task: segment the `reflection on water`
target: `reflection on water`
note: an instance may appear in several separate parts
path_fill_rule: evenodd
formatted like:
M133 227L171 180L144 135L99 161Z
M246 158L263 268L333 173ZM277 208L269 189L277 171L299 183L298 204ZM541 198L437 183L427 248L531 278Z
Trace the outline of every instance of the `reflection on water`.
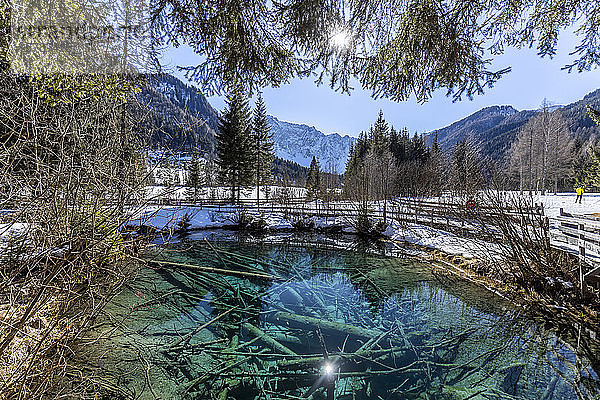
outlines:
M104 329L106 338L90 348L108 379L141 398L291 399L301 398L326 399L555 399L598 398L600 391L593 351L584 334L572 343L560 340L555 333L488 293L464 283L437 276L429 267L412 259L382 256L367 247L348 251L329 244L299 243L297 236L244 243L238 241L187 241L158 247L150 258L198 266L204 269L167 266L145 269L134 283L110 305ZM244 274L238 277L211 272L206 268L233 269Z

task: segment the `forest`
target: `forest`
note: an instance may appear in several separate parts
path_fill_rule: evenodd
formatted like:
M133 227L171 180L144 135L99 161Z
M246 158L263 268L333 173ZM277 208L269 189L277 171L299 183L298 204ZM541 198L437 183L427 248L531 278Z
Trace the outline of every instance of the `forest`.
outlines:
M581 186L590 191L600 190L600 182L598 174L600 144L597 138L585 144L570 131L565 120L559 112L550 110L545 104L518 132L504 159L494 159L483 155L482 143L477 142L468 137L457 142L450 151L441 151L436 134L433 138L431 146L427 146L423 136L416 134L410 136L406 128L399 132L386 122L382 112L367 133L363 132L351 150L344 177L344 192L350 199L390 199L397 196L423 197L438 196L444 191L463 196L473 196L480 190L490 186L523 192L553 193L571 191ZM598 111L588 107L589 115L598 121Z

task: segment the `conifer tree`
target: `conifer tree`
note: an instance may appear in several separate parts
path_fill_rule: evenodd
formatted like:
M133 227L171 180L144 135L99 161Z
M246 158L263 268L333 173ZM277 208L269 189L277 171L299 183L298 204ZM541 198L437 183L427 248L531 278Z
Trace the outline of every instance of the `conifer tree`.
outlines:
M320 172L320 165L318 161L314 155L309 166L308 178L307 176L306 186L308 190L307 195L311 198L316 198L319 193L321 185L320 177L321 173Z
M589 148L590 163L586 169L586 184L590 186L596 187L600 187L600 143L596 142L597 143ZM600 126L600 112L588 106L588 112L592 119Z
M393 158L390 149L390 131L388 123L384 119L383 113L380 109L377 120L370 130L371 146L370 152L367 158L367 172L369 177L370 191L373 197L379 200L384 200L384 206L383 213L384 221L386 220L387 202L390 195L393 178Z
M600 125L600 111L588 106L588 113L592 119L596 122L596 124Z
M198 191L204 184L204 177L202 165L201 161L197 153L195 151L192 156L190 161L187 166L188 172L188 184L193 190L193 200L196 201L198 196Z
M402 101L414 96L420 103L428 100L436 90L443 88L456 100L481 94L511 69L494 69L490 58L502 54L507 47L535 47L540 56L555 55L559 36L571 26L576 27L577 41L571 49L575 57L566 68L581 72L600 66L600 48L597 44L600 13L597 0L553 1L474 0L469 2L449 1L316 1L312 0L272 1L231 0L227 1L192 1L170 0L159 2L153 10L155 29L168 45L186 42L199 54L200 63L186 68L189 77L214 93L236 78L252 89L269 85L278 86L293 78L317 72L320 82L328 82L330 87L350 93L353 81L360 83L363 89L371 91L374 97ZM342 50L332 47L331 38L340 27L347 38Z
M586 185L593 187L600 188L600 143L597 143L596 145L589 148L590 164L586 170Z
M253 127L252 132L252 143L254 160L254 178L257 189L257 205L259 205L260 197L260 192L261 186L268 186L272 180L272 174L274 155L274 149L273 136L268 123L266 108L262 95L259 94L254 111Z
M385 120L382 111L380 110L378 117L370 132L371 133L372 149L375 155L379 156L383 155L385 151L389 149L389 128L388 124Z
M238 202L240 198L241 189L250 185L253 177L252 172L252 153L250 143L251 128L250 119L250 113L247 102L244 97L240 88L235 88L227 100L227 109L222 115L219 120L219 132L217 136L217 163L219 167L219 178L222 183L229 186L231 190L231 198L233 202L237 196Z

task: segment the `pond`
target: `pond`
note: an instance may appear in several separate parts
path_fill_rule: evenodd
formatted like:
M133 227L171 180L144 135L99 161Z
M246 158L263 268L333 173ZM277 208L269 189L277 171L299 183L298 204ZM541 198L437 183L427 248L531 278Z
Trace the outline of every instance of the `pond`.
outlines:
M96 330L102 337L86 347L88 359L106 382L137 398L270 399L534 399L538 400L599 398L600 390L596 342L583 332L565 335L546 321L542 322L491 293L443 273L392 244L383 247L321 237L297 235L253 238L230 234L204 234L175 243L157 245L146 256L169 264L152 263L109 304L102 324Z

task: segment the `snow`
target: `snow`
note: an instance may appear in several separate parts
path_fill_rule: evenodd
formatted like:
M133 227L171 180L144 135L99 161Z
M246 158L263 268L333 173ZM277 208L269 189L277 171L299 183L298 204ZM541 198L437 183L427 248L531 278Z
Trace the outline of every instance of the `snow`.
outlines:
M219 212L217 209L185 206L148 206L133 215L127 224L135 226L144 225L155 228L162 231L173 230L177 229L179 223L184 219L188 219L190 229L212 229L221 228L234 225L233 221L227 220L231 217L232 213ZM222 207L221 211L233 211L233 207Z
M133 216L129 224L136 226L140 224L153 227L161 231L175 231L178 227L178 223L186 217L189 224L188 229L193 230L220 229L234 226L239 210L233 206L219 208L215 207L171 206L167 207L155 206L150 206ZM466 258L484 258L489 259L500 252L499 246L486 242L474 239L463 238L451 233L425 226L410 224L404 225L394 224L387 227L383 235L394 241L400 241L443 251L449 254L462 256ZM344 233L352 234L357 232L344 218L327 218L311 217L306 218L306 222L312 222L316 229L323 230L338 228ZM286 219L281 214L270 214L267 207L260 216L265 222L267 231L290 231L294 229L293 221ZM249 217L260 217L258 212L248 212Z
M347 222L344 218L340 218L324 217L325 218L317 217L310 218L313 222L315 228L320 229L326 229L335 227L346 228L352 228Z
M475 258L492 260L502 251L498 245L480 240L460 237L452 233L422 225L408 224L404 226L394 224L387 227L387 229L382 234L394 241L401 241L437 250L440 250L448 254L461 256L470 259Z
M145 187L145 198L149 200L165 199L178 200L184 201L190 199L193 195L194 191L191 187L178 185L172 186L154 185ZM197 200L202 200L209 201L212 199L229 199L231 195L230 187L208 187L199 189L197 195ZM299 187L285 187L273 185L269 187L269 199L277 198L287 191L290 197L296 199L306 197L307 189ZM253 187L241 191L240 199L245 200L255 200L257 196L257 188ZM260 199L264 200L266 196L264 188L261 188Z
M10 223L0 223L0 258L4 257L8 254L13 253L10 250L14 243L13 240L26 238L27 233L29 229L29 225L25 223L12 222Z
M579 214L585 214L600 213L600 193L587 193L583 195L582 204L575 203L576 193L559 193L561 194L534 195L533 198L534 202L543 203L545 214L550 217L556 217L560 215L560 208L563 208L564 211L568 213Z
M148 206L133 212L127 225L137 226L146 225L161 231L176 231L184 218L189 224L189 229L196 230L224 229L236 226L236 222L239 217L239 209L235 206L201 206L184 205L180 206ZM472 238L464 238L445 231L418 224L398 224L394 223L386 228L383 235L393 241L400 241L439 250L449 254L462 256L466 258L477 258L494 259L501 251L501 246ZM543 203L546 215L550 217L552 229L557 229L557 223L553 218L558 216L562 207L565 212L579 214L600 213L600 194L596 193L585 194L582 204L575 204L575 193L566 194L534 195L533 202ZM260 213L251 210L248 215L254 218L260 217L265 223L267 230L275 232L290 231L294 229L294 221L285 218L280 214L269 213L269 207L262 207ZM305 222L312 223L315 228L324 231L337 227L341 232L351 234L356 233L349 220L343 217L309 217ZM22 223L0 223L0 247L12 237L26 234L29 225ZM189 187L165 187L153 186L146 189L148 197L162 195L167 191L175 198L184 200ZM256 198L256 189L245 192L243 198L248 199ZM217 194L226 196L229 189L222 187L213 189ZM298 188L291 188L295 193L304 194L306 189ZM271 193L282 188L272 187ZM351 205L345 205L351 209Z
M24 234L27 232L29 225L24 223L12 222L14 223L0 223L0 241L6 241Z
M265 221L267 225L267 229L272 230L290 230L294 229L294 228L291 221L287 220L280 216L274 215L270 215L272 216L267 217Z
M134 214L126 225L135 226L143 225L155 228L161 231L170 231L177 230L181 221L186 220L189 224L188 229L193 230L226 228L231 227L235 227L240 214L238 208L234 206L210 207L182 206L149 206ZM260 217L265 221L267 230L290 230L294 228L292 222L276 214L261 214ZM251 212L247 214L253 218L259 217L259 213Z
M448 254L471 258L495 259L501 251L501 246L477 239L460 237L452 233L422 225L411 223L409 224L394 224L387 227L383 235L391 240L405 242L442 251ZM178 206L153 206L148 208L134 218L133 224L144 224L162 230L176 230L178 222L186 216L192 230L227 228L235 225L237 208L233 206L220 208L212 207ZM575 193L564 193L566 194L534 195L532 200L536 203L543 203L546 215L552 218L558 216L562 207L565 212L583 214L600 212L600 193L585 194L582 204L575 204ZM311 217L306 219L305 224L312 223L317 230L337 228L344 233L355 234L356 230L352 227L347 218L341 217ZM294 229L293 222L286 219L281 215L268 213L268 207L262 207L260 216L265 222L267 231L289 231ZM170 190L174 197L184 198L186 187L169 188L151 187L150 191L155 194L159 194L161 190ZM221 197L226 197L229 189L223 187L212 189ZM243 198L252 200L256 195L256 189L244 193ZM257 212L250 212L249 216L259 217ZM556 223L550 224L555 229ZM279 189L274 187L271 192ZM291 189L304 190L299 188Z
M329 171L331 167L338 173L344 172L351 144L355 142L356 138L345 135L334 134L326 135L319 131L314 127L310 127L306 125L291 123L279 120L272 116L268 116L268 120L273 134L275 155L281 158L295 162L303 166L308 167L314 155L319 160L322 170Z

